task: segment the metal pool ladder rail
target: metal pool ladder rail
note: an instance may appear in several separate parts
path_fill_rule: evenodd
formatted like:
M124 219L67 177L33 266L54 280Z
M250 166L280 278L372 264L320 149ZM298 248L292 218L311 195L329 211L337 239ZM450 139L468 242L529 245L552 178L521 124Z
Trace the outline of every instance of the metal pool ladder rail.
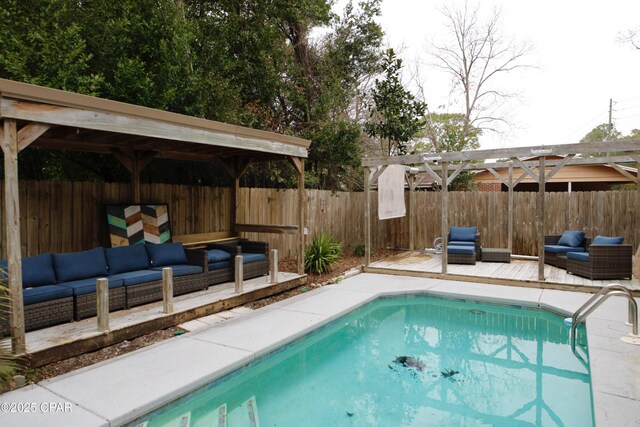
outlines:
M637 304L629 290L620 284L611 284L604 287L575 312L571 319L564 319L567 324L570 320L571 330L571 345L573 353L576 354L576 346L577 326L585 320L588 315L592 312L611 296L622 296L627 298L629 302L628 309L628 324L632 326L632 333L630 337L623 337L622 340L632 344L640 345L640 338L638 335L638 315Z

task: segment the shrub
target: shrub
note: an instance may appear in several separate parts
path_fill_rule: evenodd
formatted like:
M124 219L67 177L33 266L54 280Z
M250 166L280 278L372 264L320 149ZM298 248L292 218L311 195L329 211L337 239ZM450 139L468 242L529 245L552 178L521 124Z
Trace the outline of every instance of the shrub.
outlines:
M14 374L16 373L17 367L15 361L15 357L11 354L10 339L0 340L0 392L8 390ZM0 283L0 322L9 311L9 305L8 290L5 284Z
M310 246L305 252L305 270L312 273L321 274L331 270L334 264L340 257L342 253L342 243L334 241L333 235L321 232L315 236Z
M354 252L354 254L359 257L363 257L365 254L365 245L363 244L359 244L355 247Z

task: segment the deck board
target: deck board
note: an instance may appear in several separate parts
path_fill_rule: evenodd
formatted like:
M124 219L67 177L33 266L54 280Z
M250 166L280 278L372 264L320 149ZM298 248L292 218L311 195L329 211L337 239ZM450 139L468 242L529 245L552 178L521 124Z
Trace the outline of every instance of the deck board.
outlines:
M479 278L486 278L489 283L493 280L511 281L513 285L557 288L562 289L592 292L611 283L619 283L636 292L640 292L640 281L634 276L632 280L618 279L592 281L586 278L567 273L566 270L545 264L545 282L538 281L538 265L537 260L521 260L517 259L507 263L498 263L478 261L475 265L451 264L447 265L447 275L473 278L475 282ZM392 255L384 260L372 263L370 267L374 269L385 269L394 274L399 274L403 272L441 274L441 255L418 252L403 251Z

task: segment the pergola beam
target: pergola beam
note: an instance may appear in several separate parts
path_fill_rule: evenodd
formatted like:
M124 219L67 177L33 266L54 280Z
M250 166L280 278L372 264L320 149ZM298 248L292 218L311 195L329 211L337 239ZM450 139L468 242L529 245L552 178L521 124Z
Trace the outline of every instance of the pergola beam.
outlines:
M18 152L23 150L52 127L50 124L36 123L29 123L20 130L17 135L17 140Z

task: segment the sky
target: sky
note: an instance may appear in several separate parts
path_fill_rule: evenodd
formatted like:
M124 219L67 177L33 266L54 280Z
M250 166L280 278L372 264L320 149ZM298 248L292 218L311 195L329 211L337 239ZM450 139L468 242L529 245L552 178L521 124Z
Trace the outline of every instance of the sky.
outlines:
M509 104L509 119L514 124L501 134L486 132L480 138L481 148L504 148L521 146L577 143L587 133L597 125L608 122L609 100L613 99L613 121L617 129L625 135L640 127L640 51L616 41L620 31L640 27L640 0L613 0L599 1L556 0L512 1L505 0L496 2L481 1L480 11L488 13L498 6L502 14L502 29L505 36L527 41L534 47L526 62L536 68L494 80L500 87L519 92L519 98ZM416 93L415 71L424 88L424 97L430 108L442 113L446 109L436 109L441 105L449 106L449 112L457 112L450 96L450 79L432 64L436 61L429 52L435 42L441 41L446 30L445 20L441 13L443 1L419 0L383 0L380 22L385 33L387 45L399 51L405 66L403 81ZM334 7L338 14L345 2L341 0ZM447 0L449 6L456 3Z

